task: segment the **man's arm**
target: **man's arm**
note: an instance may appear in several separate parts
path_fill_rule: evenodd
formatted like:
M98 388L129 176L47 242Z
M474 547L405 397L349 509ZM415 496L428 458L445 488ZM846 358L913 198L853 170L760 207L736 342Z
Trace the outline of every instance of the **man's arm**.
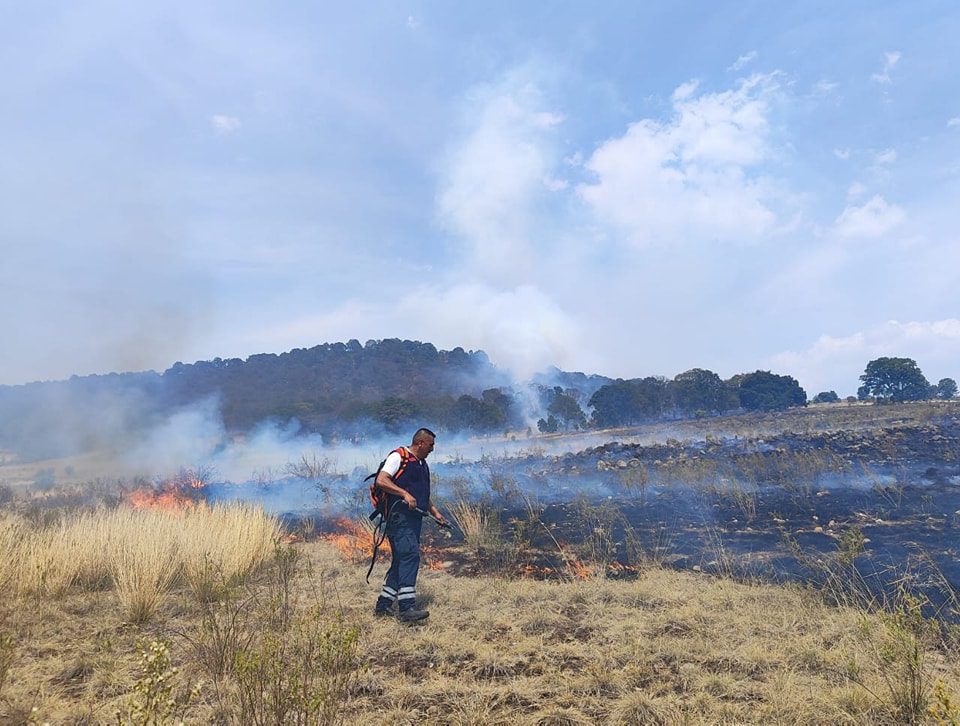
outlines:
M430 508L430 514L436 518L439 524L446 525L447 523L446 519L433 503L431 503Z
M375 481L376 487L380 488L389 493L397 496L403 499L407 506L412 509L417 507L417 501L411 493L397 486L392 477L384 471L380 471Z

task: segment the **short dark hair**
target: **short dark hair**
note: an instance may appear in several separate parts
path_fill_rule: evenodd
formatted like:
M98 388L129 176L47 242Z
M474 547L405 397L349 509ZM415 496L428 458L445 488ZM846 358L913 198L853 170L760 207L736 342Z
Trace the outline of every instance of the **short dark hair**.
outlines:
M428 428L422 427L417 430L413 436L412 440L412 444L416 444L424 439L429 436L432 440L436 438L436 434Z

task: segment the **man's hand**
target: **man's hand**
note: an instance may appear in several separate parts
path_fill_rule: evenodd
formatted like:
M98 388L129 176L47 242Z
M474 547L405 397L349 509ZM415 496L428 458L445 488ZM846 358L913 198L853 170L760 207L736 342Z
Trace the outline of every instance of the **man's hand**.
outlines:
M430 514L436 519L439 526L444 527L449 527L449 524L446 519L443 515L436 507L431 505L431 509Z
M404 490L403 498L408 507L412 510L417 508L417 500L413 495L408 492Z

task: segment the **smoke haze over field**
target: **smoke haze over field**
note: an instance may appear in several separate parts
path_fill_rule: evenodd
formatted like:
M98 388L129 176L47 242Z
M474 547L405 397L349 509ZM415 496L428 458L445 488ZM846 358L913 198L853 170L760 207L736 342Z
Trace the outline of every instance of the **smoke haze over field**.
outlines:
M239 357L339 340L405 338L487 351L494 363L521 379L549 365L626 378L708 368L724 377L765 366L796 377L811 395L824 388L853 394L866 361L881 355L914 357L930 379L957 375L960 241L955 205L960 195L959 6L928 0L903 6L865 2L744 8L733 1L693 6L665 2L542 9L513 3L356 7L173 2L150 6L99 0L79 5L9 4L0 13L0 77L6 94L0 129L7 155L0 176L0 308L4 339L0 384L65 378L72 374L168 368L175 362Z

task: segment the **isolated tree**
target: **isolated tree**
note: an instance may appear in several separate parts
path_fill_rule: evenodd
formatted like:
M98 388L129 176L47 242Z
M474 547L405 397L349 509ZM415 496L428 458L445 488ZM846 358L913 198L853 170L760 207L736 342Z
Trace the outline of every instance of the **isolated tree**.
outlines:
M744 374L738 377L739 383L738 391L741 405L747 411L763 411L782 410L790 407L806 405L807 400L806 393L793 377L774 374L768 371L759 370L752 373Z
M556 433L559 429L559 422L552 414L546 419L540 418L537 423L538 430L542 433Z
M936 397L943 400L947 400L956 397L958 389L956 381L951 378L943 378L938 383L936 387Z
M835 391L831 390L818 393L812 400L813 403L834 403L840 400L838 395Z
M930 385L913 359L890 357L882 357L868 362L864 374L859 377L863 385L861 389L879 400L896 402L922 400L930 397Z

